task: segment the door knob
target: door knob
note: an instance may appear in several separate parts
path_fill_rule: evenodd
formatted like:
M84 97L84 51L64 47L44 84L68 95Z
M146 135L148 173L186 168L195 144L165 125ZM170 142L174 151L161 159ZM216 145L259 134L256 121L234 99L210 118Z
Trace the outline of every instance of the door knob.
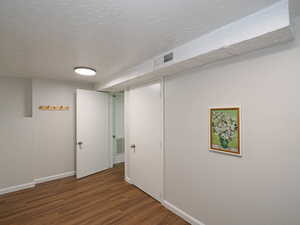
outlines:
M83 144L83 142L79 142L77 143L80 149L81 149L81 148Z
M136 149L136 145L134 144L133 143L130 147L131 147L133 151L134 153Z

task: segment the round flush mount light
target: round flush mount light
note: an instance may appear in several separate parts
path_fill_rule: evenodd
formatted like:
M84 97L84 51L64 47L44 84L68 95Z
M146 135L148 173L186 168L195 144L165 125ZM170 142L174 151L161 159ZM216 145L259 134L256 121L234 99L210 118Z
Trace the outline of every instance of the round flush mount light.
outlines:
M74 72L80 75L85 76L95 76L96 74L96 70L92 68L88 67L75 67L74 70Z

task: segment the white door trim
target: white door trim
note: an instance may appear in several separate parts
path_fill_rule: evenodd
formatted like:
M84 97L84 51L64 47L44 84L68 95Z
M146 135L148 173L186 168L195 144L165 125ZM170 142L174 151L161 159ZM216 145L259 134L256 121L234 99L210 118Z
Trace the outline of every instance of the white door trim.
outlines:
M132 184L131 176L129 170L129 165L130 161L129 158L130 150L129 131L129 124L128 126L129 120L128 112L129 104L129 98L128 96L129 92L129 88L126 88L126 90L124 90L124 132L125 142L124 140L125 147L124 151L125 157L124 156L125 172L125 179L128 183Z
M112 136L113 134L113 124L114 110L113 105L114 103L113 96L109 94L109 108L108 106L109 112L108 111L109 121L109 128L108 126L109 131L108 140L110 152L110 168L113 168L114 162L114 150L113 146L114 144L114 140Z
M161 128L162 130L161 135L162 133L161 142L162 142L161 145L161 197L160 201L162 204L164 200L165 186L165 145L165 102L166 90L165 81L165 77L162 77L160 81L161 83L161 111L162 109L161 116Z

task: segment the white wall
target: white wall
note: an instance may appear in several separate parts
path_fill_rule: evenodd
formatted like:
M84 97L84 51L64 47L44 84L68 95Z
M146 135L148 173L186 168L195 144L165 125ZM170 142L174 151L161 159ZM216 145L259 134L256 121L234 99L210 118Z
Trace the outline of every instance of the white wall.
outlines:
M24 79L0 78L0 189L8 187L32 182L33 178L33 132L34 126L33 119L24 117L28 115L28 104L31 108L31 102L30 98L31 94L31 81Z
M33 80L33 102L34 108L33 112L35 121L35 153L35 167L34 174L36 178L45 177L75 170L75 146L76 142L75 133L76 129L75 125L76 117L75 107L76 95L76 88L89 89L89 85L73 83L68 82L68 83L46 80ZM61 105L70 106L70 111L41 111L37 109L41 105Z
M300 87L300 42L299 38L300 32L299 20L297 20L297 37L295 42L217 64L211 66L205 69L194 69L166 79L166 117L165 182L165 199L169 202L207 225L295 225L300 224L299 214L300 204L300 183L299 179L300 163L299 137L300 133ZM241 158L210 152L208 150L208 108L212 106L226 106L241 105L242 109L242 147L245 155Z
M77 88L91 89L91 85L85 84L68 83L46 80L30 80L14 78L5 78L1 77L0 80L0 150L1 154L0 161L0 189L32 182L37 178L45 177L75 170L75 93ZM70 106L70 110L59 112L52 111L50 112L37 110L40 105L65 105ZM33 114L33 117L24 117Z
M115 131L116 137L124 137L124 94L122 93L119 94L118 93L114 99L114 109L115 116Z

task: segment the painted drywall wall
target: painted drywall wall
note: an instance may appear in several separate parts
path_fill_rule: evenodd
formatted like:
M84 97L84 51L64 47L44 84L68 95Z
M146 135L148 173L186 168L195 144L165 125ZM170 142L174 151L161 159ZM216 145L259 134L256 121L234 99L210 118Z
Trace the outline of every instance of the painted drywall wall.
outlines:
M66 82L62 82L46 80L34 80L32 85L33 87L33 114L35 122L34 138L35 154L35 167L34 174L35 178L45 177L75 170L75 149L76 139L75 135L76 129L76 114L75 110L76 88L88 89L92 88L88 85ZM42 111L37 108L41 105L60 105L69 106L71 110L65 111Z
M300 162L299 136L300 132L300 100L300 68L299 64L300 54L300 19L296 20L296 39L293 43L264 50L204 68L193 69L166 79L165 120L166 147L165 152L165 200L207 225L279 225L288 224L293 225L300 224L299 214L300 202L300 184L299 180ZM242 146L244 154L242 158L215 153L208 151L208 107L240 105L242 110Z
M32 118L26 117L31 111L27 109L29 104L31 108L31 80L25 79L4 78L0 78L0 189L21 184L31 183L33 179L33 133L34 126Z
M92 85L46 80L29 80L17 78L6 78L0 77L0 103L1 107L0 114L0 150L1 154L0 161L0 189L34 182L34 179L42 178L67 172L74 171L75 167L75 96L76 88L91 89ZM63 105L70 106L70 111L41 111L37 109L41 105Z
M115 98L115 133L117 137L124 137L124 95L122 92L121 94L117 94Z

